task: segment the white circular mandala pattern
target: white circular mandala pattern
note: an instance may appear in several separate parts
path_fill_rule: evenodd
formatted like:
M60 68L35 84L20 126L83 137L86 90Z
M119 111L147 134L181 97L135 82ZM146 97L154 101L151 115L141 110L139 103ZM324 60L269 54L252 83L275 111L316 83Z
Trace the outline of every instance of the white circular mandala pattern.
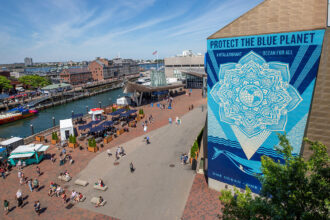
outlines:
M271 62L267 63L261 56L252 51L240 59L238 63L229 63L220 65L219 76L219 83L214 85L210 93L218 103L220 108L220 120L226 123L237 126L247 137L252 137L265 130L270 131L284 131L287 120L287 113L295 109L302 100L301 96L295 88L289 84L290 76L288 65L280 62Z

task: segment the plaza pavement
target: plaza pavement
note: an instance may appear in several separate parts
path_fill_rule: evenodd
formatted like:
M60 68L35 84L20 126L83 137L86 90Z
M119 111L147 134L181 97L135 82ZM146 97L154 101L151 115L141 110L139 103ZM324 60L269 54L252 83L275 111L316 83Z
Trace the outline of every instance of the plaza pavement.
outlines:
M182 215L190 190L195 174L190 165L182 165L180 162L180 155L184 152L189 152L191 146L204 125L206 117L206 111L201 112L201 108L196 108L182 117L182 124L178 126L174 124L164 126L148 133L152 144L147 145L143 140L143 135L121 145L125 150L127 155L118 160L119 165L114 165L115 157L113 156L109 158L106 152L101 153L90 161L86 168L76 175L71 183L71 188L83 193L87 198L87 202L81 203L77 206L90 210L124 220L137 219L180 219ZM89 201L91 197L101 195L108 203L103 207L95 208ZM105 192L93 189L93 185L100 177L109 188ZM74 180L78 178L89 181L88 187L78 187L73 185ZM136 169L134 173L130 173L129 168L129 162L133 162ZM115 148L111 152L115 154ZM171 163L176 166L170 167Z
M40 192L36 192L30 193L28 189L27 185L19 186L17 175L17 169L15 168L12 170L5 180L0 179L0 199L2 203L4 199L9 199L11 212L6 216L0 208L0 219L35 219L36 215L33 209L33 202L37 200L41 201L41 207L44 211L38 219L59 219L63 220L70 219L114 219L112 217L91 211L81 208L76 205L69 209L66 208L67 204L63 204L63 201L59 198L47 196L48 187L51 180L58 183L66 189L69 187L68 183L58 182L57 175L67 169L74 178L78 173L85 168L92 159L110 147L114 153L115 147L131 140L144 134L140 121L135 128L130 128L130 131L119 136L95 153L88 152L84 147L84 150L74 149L67 149L67 152L71 154L75 162L71 165L67 163L63 166L59 166L58 159L54 165L47 159L43 160L38 166L41 168L42 176L38 177L41 187ZM152 114L155 121L148 126L148 133L168 124L168 118L172 116L172 120L177 116L181 117L187 113L189 107L192 103L196 108L204 105L205 110L206 99L202 99L201 94L201 90L192 90L191 96L185 95L174 97L173 106L173 110L162 110L156 107L156 103L152 106L148 105L142 106L147 117ZM23 190L23 195L26 199L24 202L25 206L21 209L16 207L17 202L13 199L18 188ZM33 178L37 177L35 170L37 165L30 165L22 170L26 177ZM59 152L56 147L48 142L44 144L51 146L46 153L55 155L57 160ZM47 136L48 141L50 140L50 136ZM65 194L69 195L67 189ZM81 146L86 146L83 142ZM164 100L159 103L165 103Z

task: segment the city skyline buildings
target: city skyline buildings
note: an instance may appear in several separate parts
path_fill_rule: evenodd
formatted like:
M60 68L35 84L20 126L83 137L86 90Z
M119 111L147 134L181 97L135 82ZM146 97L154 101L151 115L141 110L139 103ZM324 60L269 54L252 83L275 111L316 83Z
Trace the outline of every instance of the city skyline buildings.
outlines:
M172 56L186 49L190 49L196 52L204 53L206 49L205 40L208 35L218 29L219 25L224 26L261 2L263 0L253 0L245 1L241 0L209 1L167 1L145 0L141 1L129 0L120 2L104 1L98 1L96 5L95 1L37 1L30 2L15 0L2 3L0 24L2 28L0 32L0 64L22 62L25 57L32 57L35 62L41 62L73 60L92 60L97 56L113 58L121 53L121 57L136 59L153 59L152 52L157 50L159 58Z

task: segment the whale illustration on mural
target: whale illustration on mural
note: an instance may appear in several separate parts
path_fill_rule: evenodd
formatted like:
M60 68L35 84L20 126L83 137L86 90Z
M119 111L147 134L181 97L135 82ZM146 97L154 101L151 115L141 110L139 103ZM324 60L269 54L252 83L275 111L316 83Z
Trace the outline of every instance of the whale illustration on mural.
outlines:
M262 163L259 161L248 160L240 157L228 151L220 150L216 148L214 148L214 153L211 159L213 160L217 158L222 154L226 156L235 166L243 172L249 175L263 174L262 173L260 169Z

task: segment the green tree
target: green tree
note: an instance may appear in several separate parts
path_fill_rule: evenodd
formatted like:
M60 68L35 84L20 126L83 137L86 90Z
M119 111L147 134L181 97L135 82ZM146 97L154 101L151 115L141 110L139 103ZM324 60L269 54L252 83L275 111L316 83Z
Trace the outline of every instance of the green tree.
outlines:
M291 154L293 149L285 135L279 135L280 143L280 147L276 148L279 153L283 154L285 162L281 165L280 161L276 161L264 155L261 159L263 176L258 177L262 185L260 196L253 197L250 189L247 186L245 194L240 192L234 188L234 196L230 191L222 190L220 198L223 205L222 210L222 218L225 219L316 219L329 219L330 197L330 169L329 164L330 160L327 151L327 147L321 143L312 141L305 139L305 143L309 146L313 153L311 157L305 160L302 157Z
M0 92L3 92L1 91L6 90L12 88L12 85L9 83L12 81L8 80L5 76L0 76Z
M47 78L36 75L27 75L19 78L18 80L25 85L26 85L30 86L34 88L38 88L46 86L50 84L50 82Z

